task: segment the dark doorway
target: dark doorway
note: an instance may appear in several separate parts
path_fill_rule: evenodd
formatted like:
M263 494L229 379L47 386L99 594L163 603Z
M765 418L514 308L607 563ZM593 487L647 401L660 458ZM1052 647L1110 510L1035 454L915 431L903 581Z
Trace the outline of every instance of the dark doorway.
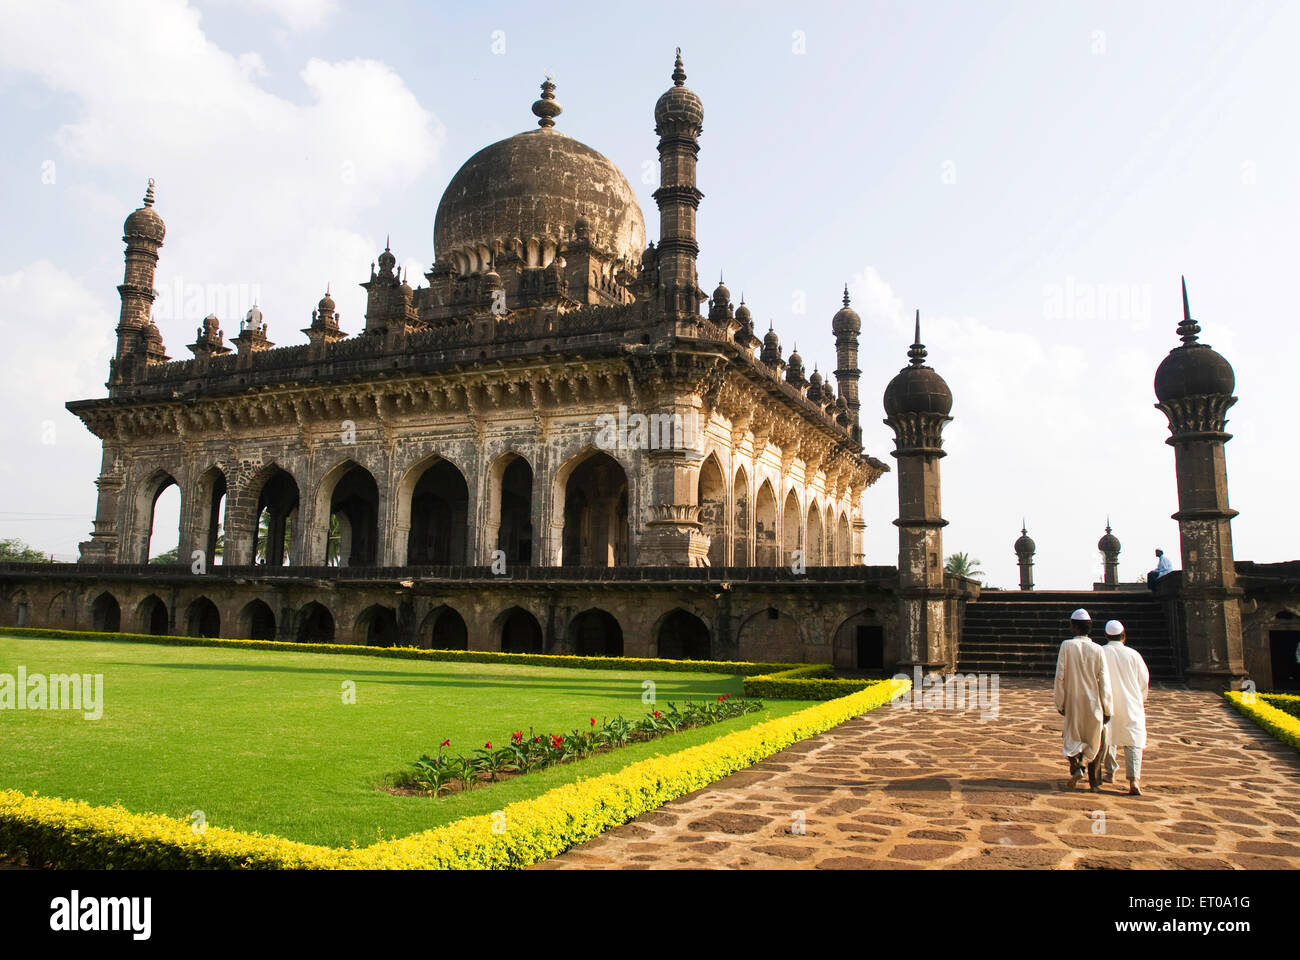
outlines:
M121 619L120 606L114 597L108 593L103 593L97 597L92 606L92 627L95 632L119 632Z
M431 622L429 648L439 650L468 650L467 626L462 616L453 608L443 605L430 614Z
M200 597L191 603L188 611L187 622L187 635L193 637L215 638L220 636L220 614L214 603L206 597Z
M1293 690L1300 689L1300 664L1297 659L1300 642L1300 631L1292 631L1272 630L1269 635L1274 690Z
M531 507L532 497L533 473L527 461L517 456L507 466L502 477L500 524L498 535L498 548L504 552L508 563L527 565L531 563L532 541Z
M515 608L507 615L502 628L502 651L513 653L541 653L543 649L543 637L540 625L534 616L521 608Z
M581 656L623 656L623 633L618 621L610 614L600 609L592 609L579 614L574 620L570 628L574 654Z
M245 607L241 615L241 625L243 629L243 633L247 638L255 640L274 640L276 635L276 621L274 613L268 604L260 600L253 600Z
M710 660L711 648L709 630L701 619L683 610L677 610L669 614L660 627L657 646L659 657L666 659L695 660Z
M358 627L364 630L364 641L367 646L392 647L396 645L398 630L396 613L392 608L376 605L364 611L359 618Z
M312 602L303 607L299 614L298 641L306 643L332 643L334 639L334 620L327 608L317 602Z
M438 460L422 474L413 491L411 505L411 526L408 538L408 563L414 565L459 565L467 562L468 488L462 473L447 460Z
M881 670L884 666L884 640L883 627L874 625L858 625L856 629L856 661L858 670Z
M165 603L155 595L151 595L141 602L139 609L139 621L142 632L152 635L159 636L168 634L168 613Z
M339 566L367 566L376 564L378 545L378 509L379 497L376 481L369 471L358 465L353 465L342 477L335 487L330 500L330 516L339 518L340 536L336 559ZM327 544L327 562L335 562L330 556Z

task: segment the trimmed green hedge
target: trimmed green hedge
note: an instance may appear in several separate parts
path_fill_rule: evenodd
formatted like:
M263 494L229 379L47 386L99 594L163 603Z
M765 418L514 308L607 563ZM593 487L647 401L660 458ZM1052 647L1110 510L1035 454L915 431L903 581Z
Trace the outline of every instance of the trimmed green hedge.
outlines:
M257 868L282 869L514 869L541 862L625 822L890 701L911 688L907 679L874 682L870 688L673 753L640 761L616 772L565 784L535 798L513 803L490 815L471 816L439 828L361 848L333 848L211 826L199 834L188 821L156 815L0 789L0 856L20 856L33 865L96 869Z
M498 663L590 669L649 669L670 672L706 672L750 676L784 668L786 664L745 662L613 657L587 657L571 655L520 654L487 651L433 650L409 647L377 647L362 645L328 644L213 638L204 638L61 630L44 628L0 628L0 634L80 640L114 641L184 646L203 646L242 649L356 655L434 661Z
M770 699L833 700L865 689L880 681L865 679L833 679L833 666L829 664L807 664L767 674L748 676L744 681L744 692L747 697L764 697Z

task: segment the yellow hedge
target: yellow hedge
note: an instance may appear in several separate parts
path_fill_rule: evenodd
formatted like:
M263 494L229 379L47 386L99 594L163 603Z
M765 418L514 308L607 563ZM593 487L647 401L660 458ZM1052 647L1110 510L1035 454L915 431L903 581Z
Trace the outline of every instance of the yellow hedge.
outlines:
M344 849L304 844L273 836L210 827L196 834L188 821L71 801L0 790L0 854L67 868L477 869L520 868L550 858L609 829L894 699L911 688L907 680L888 680L852 694L724 736L712 742L634 763L619 771L563 785L536 798L510 804L496 814L468 817L446 826L364 848Z
M1300 719L1268 703L1267 699L1270 695L1227 690L1224 695L1231 704L1241 713L1281 741L1300 750Z

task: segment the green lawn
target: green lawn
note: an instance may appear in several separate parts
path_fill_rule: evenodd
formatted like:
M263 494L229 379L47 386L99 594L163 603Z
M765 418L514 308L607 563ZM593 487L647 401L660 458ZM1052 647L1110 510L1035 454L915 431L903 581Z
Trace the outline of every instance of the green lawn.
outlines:
M397 796L378 789L384 778L449 738L453 752L469 752L489 739L500 745L514 729L559 732L587 726L590 715L638 717L651 708L641 702L643 681L654 680L660 702L743 693L740 677L701 673L594 670L452 662L0 636L0 672L104 674L103 717L93 721L74 711L0 710L0 786L102 804L119 801L130 810L186 818L201 809L208 823L337 846L398 837L532 797L564 782L616 770L640 759L690 746L808 706L806 702L772 701L762 711L448 797ZM356 704L344 704L343 682L355 683Z

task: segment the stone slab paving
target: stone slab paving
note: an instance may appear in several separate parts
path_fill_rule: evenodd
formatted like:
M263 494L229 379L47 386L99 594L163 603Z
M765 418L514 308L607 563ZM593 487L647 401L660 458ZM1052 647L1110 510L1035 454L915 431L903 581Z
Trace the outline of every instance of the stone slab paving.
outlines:
M1086 868L1235 869L1300 867L1300 753L1269 736L1211 693L1172 689L1153 689L1148 704L1149 743L1144 760L1142 797L1129 797L1123 776L1093 795L1084 783L1070 791L1050 683L1021 679L1002 684L997 718L981 721L979 712L882 707L623 825L536 868L770 868L875 869Z

